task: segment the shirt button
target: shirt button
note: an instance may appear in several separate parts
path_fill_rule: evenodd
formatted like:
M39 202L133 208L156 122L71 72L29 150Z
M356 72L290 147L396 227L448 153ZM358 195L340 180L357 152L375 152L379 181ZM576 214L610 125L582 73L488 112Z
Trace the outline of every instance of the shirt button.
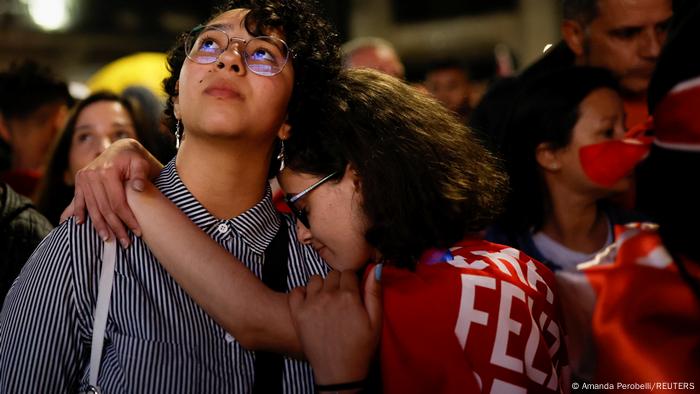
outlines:
M235 341L235 338L231 335L228 333L227 332L225 336L225 340L227 343L231 343Z
M223 223L219 225L217 229L219 233L226 233L229 231L229 227L227 224L223 224Z

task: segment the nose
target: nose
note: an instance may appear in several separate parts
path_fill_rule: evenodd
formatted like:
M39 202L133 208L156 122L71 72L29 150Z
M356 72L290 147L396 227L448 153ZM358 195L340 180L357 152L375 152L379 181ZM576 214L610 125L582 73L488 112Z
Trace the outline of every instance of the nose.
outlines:
M246 70L245 63L243 58L244 54L243 47L245 46L245 42L240 41L231 37L229 47L219 56L219 60L216 66L220 69L232 70L235 74L245 74Z
M656 59L659 55L665 39L665 32L659 32L653 29L644 33L643 39L641 43L641 50L642 54L645 58Z
M297 239L300 243L305 244L310 244L312 239L312 235L309 229L304 226L297 218L296 223L297 235Z

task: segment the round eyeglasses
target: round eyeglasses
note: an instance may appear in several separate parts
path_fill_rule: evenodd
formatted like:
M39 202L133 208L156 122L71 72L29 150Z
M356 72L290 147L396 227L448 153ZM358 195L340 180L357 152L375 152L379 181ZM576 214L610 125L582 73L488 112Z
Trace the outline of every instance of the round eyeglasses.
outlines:
M246 40L230 36L223 30L215 26L198 26L189 33L185 41L185 51L188 58L198 64L210 64L216 62L222 54L231 47L231 42L237 43L237 51L242 57L247 69L258 75L265 76L273 76L281 72L287 63L290 51L286 43L281 39L270 36L261 36Z

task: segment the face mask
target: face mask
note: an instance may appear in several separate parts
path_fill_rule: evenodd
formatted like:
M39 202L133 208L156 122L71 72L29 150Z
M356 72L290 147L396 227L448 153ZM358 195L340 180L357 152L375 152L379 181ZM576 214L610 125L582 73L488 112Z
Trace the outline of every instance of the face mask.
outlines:
M581 147L579 151L579 157L584 172L591 181L604 187L611 187L620 180L631 174L635 167L640 162L648 155L653 138L644 134L651 128L651 119L644 123L636 126L628 131L623 139L606 141Z

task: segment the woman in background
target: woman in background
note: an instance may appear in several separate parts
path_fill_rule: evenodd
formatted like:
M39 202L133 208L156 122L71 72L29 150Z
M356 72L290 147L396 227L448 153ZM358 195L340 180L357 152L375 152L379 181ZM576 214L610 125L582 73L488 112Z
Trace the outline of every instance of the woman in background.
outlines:
M38 209L51 221L54 226L58 225L60 214L72 198L76 172L92 161L117 139L131 138L144 141L144 136L149 132L143 122L144 117L140 113L140 108L135 101L109 92L98 92L92 94L76 105L69 117L64 128L55 141L45 173L40 184L36 199Z
M647 144L643 141L625 139L624 112L616 81L606 70L583 67L571 67L546 74L532 81L526 88L509 121L504 143L504 158L510 178L511 188L506 206L506 211L497 224L488 230L486 237L491 241L516 247L555 270L575 271L577 264L587 261L614 241L613 225L631 221L631 215L609 204L607 199L632 187L631 176L635 165L644 155ZM621 149L616 149L619 143L625 146Z

